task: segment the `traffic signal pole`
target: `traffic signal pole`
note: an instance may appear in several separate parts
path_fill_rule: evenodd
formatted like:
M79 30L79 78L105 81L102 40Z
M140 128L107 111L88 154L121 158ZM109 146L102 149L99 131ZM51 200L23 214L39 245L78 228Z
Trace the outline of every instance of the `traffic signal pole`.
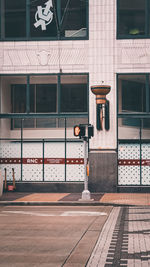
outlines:
M83 201L92 200L91 197L90 191L88 189L88 181L87 170L87 166L88 150L88 138L84 137L83 139L84 151L84 189L82 193L82 197L83 198L79 199Z
M94 127L90 124L79 124L74 126L74 136L78 136L79 138L83 140L84 150L84 189L82 193L82 198L78 200L85 201L94 200L90 198L92 197L91 196L90 191L88 189L88 182L87 167L88 149L88 141L93 135L94 137Z

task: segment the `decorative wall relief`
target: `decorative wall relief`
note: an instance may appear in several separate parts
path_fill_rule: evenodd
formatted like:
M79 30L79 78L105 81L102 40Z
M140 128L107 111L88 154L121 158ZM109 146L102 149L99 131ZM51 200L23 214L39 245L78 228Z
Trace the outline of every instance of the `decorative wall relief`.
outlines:
M46 51L40 51L42 52L38 52L37 54L39 62L40 65L45 66L43 65L48 65L49 57L50 57L50 53Z

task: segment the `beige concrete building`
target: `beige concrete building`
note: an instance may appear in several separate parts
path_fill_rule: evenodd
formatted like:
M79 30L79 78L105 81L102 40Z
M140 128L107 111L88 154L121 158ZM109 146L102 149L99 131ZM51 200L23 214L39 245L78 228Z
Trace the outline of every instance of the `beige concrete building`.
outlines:
M8 182L12 181L12 169L14 169L16 182L18 190L79 191L83 188L84 174L84 160L83 141L73 135L73 125L89 123L94 126L94 135L89 142L89 164L90 168L89 187L90 191L106 191L113 192L119 190L148 190L150 183L150 93L149 83L150 63L150 44L149 5L148 0L136 0L130 1L118 0L67 0L41 1L23 0L19 1L1 0L0 71L0 128L1 146L0 150L2 174L7 176ZM107 97L109 104L109 129L97 129L96 99L90 88L94 86L102 86L109 85L111 90ZM100 106L100 110L105 116L105 106Z

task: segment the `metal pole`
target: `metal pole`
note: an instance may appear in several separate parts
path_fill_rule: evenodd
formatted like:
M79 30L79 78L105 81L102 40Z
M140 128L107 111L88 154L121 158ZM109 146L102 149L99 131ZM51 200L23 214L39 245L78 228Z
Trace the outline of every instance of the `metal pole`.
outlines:
M88 183L87 168L87 144L88 146L87 138L84 138L83 145L84 143L84 191L82 193L82 199L80 199L85 201L89 200L92 200L91 197L90 191L88 189Z
M8 169L4 168L5 172L5 179L4 188L6 192L7 189L7 170Z
M16 189L15 180L15 175L14 168L12 168L12 172L13 180L13 189Z
M87 165L87 141L85 140L83 141L84 147L84 191L87 190L88 190L88 183L87 170L86 171Z

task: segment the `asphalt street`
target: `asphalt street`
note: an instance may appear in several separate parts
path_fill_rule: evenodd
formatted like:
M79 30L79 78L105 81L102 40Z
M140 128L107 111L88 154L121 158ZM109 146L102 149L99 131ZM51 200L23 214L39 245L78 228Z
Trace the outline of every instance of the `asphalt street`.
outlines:
M52 206L48 207L36 206L0 206L0 266L22 267L39 266L46 267L69 266L67 267L76 266L86 266L98 239L104 224L113 208L109 206L95 207L81 206L83 207Z
M146 267L150 266L150 206L120 206L115 207L109 206L0 206L0 266L23 267L29 266L55 267L59 266L72 267L127 267Z

